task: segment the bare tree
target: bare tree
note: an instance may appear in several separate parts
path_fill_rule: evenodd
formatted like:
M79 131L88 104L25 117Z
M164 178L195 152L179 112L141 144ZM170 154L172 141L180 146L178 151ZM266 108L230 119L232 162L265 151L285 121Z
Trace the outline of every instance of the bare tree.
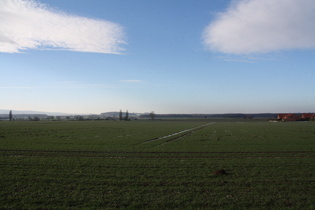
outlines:
M129 114L127 109L125 119L126 121L129 120Z
M122 118L122 110L120 110L119 115L119 119L121 122Z
M12 110L10 110L9 114L9 118L11 122L13 118Z
M154 111L151 111L149 115L150 115L151 120L154 120L155 119L155 115Z

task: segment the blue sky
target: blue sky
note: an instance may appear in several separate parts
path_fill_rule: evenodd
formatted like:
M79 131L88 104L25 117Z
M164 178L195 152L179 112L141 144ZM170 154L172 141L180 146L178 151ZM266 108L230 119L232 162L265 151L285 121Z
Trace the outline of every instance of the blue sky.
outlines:
M1 81L0 85L1 101L0 109L21 110L31 110L73 113L96 113L124 110L131 112L184 113L218 113L315 112L315 81L315 5L313 0L215 0L185 0L137 0L131 1L109 0L66 0L62 1L50 0L29 1L23 0L0 0L0 5L4 5L0 13L0 65Z

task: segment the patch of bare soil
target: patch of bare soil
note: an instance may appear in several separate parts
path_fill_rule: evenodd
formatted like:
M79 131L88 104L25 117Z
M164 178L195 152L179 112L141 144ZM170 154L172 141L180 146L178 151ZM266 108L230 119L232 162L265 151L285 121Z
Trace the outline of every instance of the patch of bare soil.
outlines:
M216 171L215 170L214 175L219 176L224 175L228 175L228 173L223 169L221 169Z

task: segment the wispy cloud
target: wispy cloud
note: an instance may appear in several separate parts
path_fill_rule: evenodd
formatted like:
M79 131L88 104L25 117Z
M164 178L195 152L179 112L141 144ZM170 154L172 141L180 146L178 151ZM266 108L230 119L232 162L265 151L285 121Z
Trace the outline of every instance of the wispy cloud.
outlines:
M44 87L38 87L24 86L0 86L0 89L41 89Z
M296 49L310 49L315 48L315 5L314 0L235 0L226 11L217 15L216 20L209 25L204 31L203 38L205 45L211 50L217 51L225 53L236 54L264 53L281 50Z
M110 84L101 84L97 83L93 84L89 83L83 83L76 81L65 81L63 82L56 82L57 86L54 86L54 88L63 89L79 89L96 88L111 88L116 87Z
M78 81L62 81L60 82L56 82L56 84L59 84L64 85L62 84L67 85L71 85L80 84L80 82Z
M17 53L29 49L58 49L74 51L119 54L124 50L121 46L126 43L124 39L124 32L122 26L115 23L103 20L94 19L67 14L60 11L53 10L45 5L33 0L0 0L0 52L11 53Z
M120 82L129 83L139 83L143 81L141 80L120 80Z
M111 88L115 88L118 87L110 84L92 84L76 82L57 82L57 83L49 85L50 86L0 86L0 89L25 89L23 90L30 89L92 89L90 88L95 89Z

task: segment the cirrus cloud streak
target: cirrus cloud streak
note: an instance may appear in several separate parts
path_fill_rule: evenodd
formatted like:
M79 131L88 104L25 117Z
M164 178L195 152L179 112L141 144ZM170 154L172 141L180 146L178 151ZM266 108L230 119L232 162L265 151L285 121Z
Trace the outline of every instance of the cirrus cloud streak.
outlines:
M208 25L204 31L203 40L208 49L225 53L234 54L266 53L274 51L296 49L315 49L315 5L314 0L239 0L232 2L231 6L225 12L218 14L215 21Z
M0 0L1 7L0 10L0 52L11 53L18 53L30 49L53 49L74 51L102 53L119 54L124 50L121 45L126 44L123 29L119 24L103 20L94 19L67 14L49 8L45 5L33 0Z

